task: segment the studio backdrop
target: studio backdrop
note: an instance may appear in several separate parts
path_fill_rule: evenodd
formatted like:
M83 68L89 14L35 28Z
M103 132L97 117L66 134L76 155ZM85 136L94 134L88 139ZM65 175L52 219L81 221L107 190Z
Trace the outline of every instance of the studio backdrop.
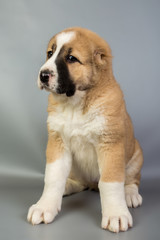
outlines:
M79 26L91 29L107 40L111 47L113 58L113 68L115 77L120 84L125 96L128 111L134 123L135 133L143 148L145 162L142 173L144 178L158 178L160 169L160 129L159 125L160 121L160 96L159 92L160 86L160 73L159 69L160 57L160 51L159 44L160 40L159 21L159 10L157 1L104 1L89 1L84 0L80 1L76 1L72 0L68 1L42 1L9 0L0 2L0 29L1 33L0 56L1 73L0 76L0 109L1 113L0 122L0 184L41 184L39 180L43 178L45 162L45 151L47 140L47 131L46 124L47 114L46 110L48 93L39 90L37 86L37 78L39 69L45 60L45 54L48 41L53 35L67 27L75 26Z

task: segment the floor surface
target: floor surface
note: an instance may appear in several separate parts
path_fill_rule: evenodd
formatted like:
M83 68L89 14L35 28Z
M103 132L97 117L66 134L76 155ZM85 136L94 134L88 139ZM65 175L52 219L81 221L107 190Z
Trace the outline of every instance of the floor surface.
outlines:
M75 240L90 239L94 240L115 239L131 240L135 239L140 240L160 240L160 182L156 181L143 180L141 186L141 192L144 200L142 206L136 209L130 209L134 222L134 226L126 232L115 234L100 228L101 217L99 193L92 191L86 191L64 198L63 201L62 210L53 223L47 225L43 224L37 226L33 226L27 222L26 218L28 209L30 205L37 201L41 194L43 188L37 187L2 187L0 191L0 213L1 217L0 222L0 240L16 240L20 239L27 240L60 240L64 239Z

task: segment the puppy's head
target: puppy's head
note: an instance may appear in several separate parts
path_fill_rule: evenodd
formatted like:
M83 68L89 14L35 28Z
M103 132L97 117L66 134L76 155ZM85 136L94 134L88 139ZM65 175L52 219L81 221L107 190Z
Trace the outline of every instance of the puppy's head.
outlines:
M92 87L100 81L99 75L103 72L107 72L107 70L111 69L111 54L110 49L107 43L96 34L86 29L80 28L70 28L54 36L50 41L48 45L47 52L47 59L44 65L41 67L38 78L38 85L41 89L45 88L47 90L57 94L66 94L67 97L73 96L77 90L84 91Z

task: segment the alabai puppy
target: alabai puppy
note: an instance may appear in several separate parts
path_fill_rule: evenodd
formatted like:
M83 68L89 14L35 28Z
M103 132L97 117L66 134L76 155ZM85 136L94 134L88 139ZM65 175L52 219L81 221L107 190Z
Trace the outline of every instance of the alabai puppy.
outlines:
M141 148L134 136L133 126L130 118L127 112L123 95L119 85L115 80L112 69L112 56L110 48L106 41L101 38L96 34L86 29L76 27L67 29L55 35L49 42L47 50L47 57L46 61L39 71L38 82L39 89L45 89L50 92L48 102L48 118L47 122L48 130L48 142L46 152L46 166L44 183L44 190L41 197L38 202L30 207L28 214L28 221L34 225L42 222L47 223L51 223L61 209L62 196L76 193L88 188L93 189L99 189L101 202L102 214L102 220L101 224L102 228L107 229L113 232L125 231L132 226L132 217L127 207L137 207L142 204L142 198L139 193L140 173L143 161L143 156Z

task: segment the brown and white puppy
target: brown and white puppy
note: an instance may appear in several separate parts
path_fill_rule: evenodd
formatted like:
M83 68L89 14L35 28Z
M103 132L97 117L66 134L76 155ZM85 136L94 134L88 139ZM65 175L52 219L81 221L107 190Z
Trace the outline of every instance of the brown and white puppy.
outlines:
M29 209L28 220L34 225L42 222L49 223L53 221L55 217L61 209L62 196L82 191L87 188L99 188L102 208L102 228L107 229L114 232L125 231L132 226L132 217L127 207L136 207L142 204L142 198L138 191L140 179L140 172L143 161L142 151L138 142L134 136L132 124L129 116L126 110L125 103L122 92L113 75L112 68L112 58L111 51L107 43L96 34L86 29L76 27L64 30L53 37L48 44L47 55L47 61L41 68L39 73L38 84L40 88L50 91L48 106L48 143L46 153L46 159L45 184L43 193L39 201Z

